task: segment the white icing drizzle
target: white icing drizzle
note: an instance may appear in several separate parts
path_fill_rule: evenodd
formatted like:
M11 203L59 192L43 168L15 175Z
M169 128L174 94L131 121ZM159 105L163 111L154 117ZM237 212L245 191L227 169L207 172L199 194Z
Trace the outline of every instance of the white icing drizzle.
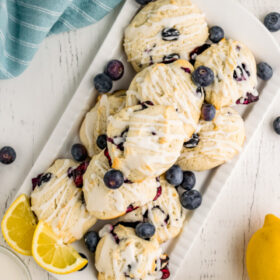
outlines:
M188 68L191 72L193 69L192 65L182 59L171 64L166 65L162 64L154 65L148 68L136 75L127 93L127 98L126 102L128 106L136 105L139 101L143 102L148 100L157 105L171 105L177 110L180 115L180 117L184 123L186 132L186 138L188 139L194 131L197 125L199 119L201 106L203 101L203 95L199 96L196 92L197 88L191 80L191 74L185 72L182 68Z
M198 146L192 149L184 148L181 156L179 160L191 161L199 157L208 157L214 160L224 162L230 160L233 156L241 151L242 146L244 138L241 137L244 136L244 124L242 118L233 109L229 108L222 108L221 111L217 111L215 119L211 122L201 121L200 124L200 129L197 131L199 135L200 140Z
M236 41L223 39L219 44L214 44L208 49L201 54L197 56L195 66L196 68L201 65L207 66L213 70L215 75L214 83L211 85L205 88L206 92L206 100L218 107L231 105L242 96L245 96L247 92L257 95L256 87L257 83L256 72L256 65L254 57L248 48L241 43ZM244 78L239 81L235 80L233 76L235 70L238 72L237 66L241 67L243 63L247 71L243 70L242 71Z
M127 275L136 280L155 280L158 275L155 271L156 263L160 261L160 257L163 252L156 241L146 241L141 239L136 236L133 229L121 227L117 226L115 230L120 240L119 244L115 243L110 233L105 234L103 238L104 241L100 252L100 256L97 257L96 263L96 267L99 272L104 273L106 277L110 277L116 280L124 280L128 278Z
M174 109L170 106L161 106L163 105L152 106L142 111L142 105L137 105L123 110L119 113L109 118L107 136L113 138L119 135L127 128L129 128L124 146L124 151L122 151L112 144L108 143L109 152L111 156L113 164L113 168L119 169L123 172L125 177L133 181L139 181L160 175L174 163L180 154L181 147L185 137L183 125ZM154 127L154 131L149 129ZM133 175L130 174L132 171Z
M203 44L207 38L208 34L207 24L205 20L205 15L194 5L189 0L181 1L171 1L159 0L156 2L151 4L140 11L130 25L126 28L124 45L129 61L137 61L138 64L149 65L150 60L150 56L152 56L154 62L161 62L163 56L173 53L177 53L182 54L181 58L187 58L189 52L193 50L195 47ZM161 31L165 28L170 28L172 27L178 29L180 32L179 40L166 42L162 40Z
M133 205L134 207L141 206L152 200L155 196L157 191L157 181L153 178L147 179L140 183L125 183L118 189L112 190L105 186L103 179L104 175L110 168L108 161L103 152L98 155L93 157L87 170L84 176L84 188L83 186L86 201L87 209L98 217L102 219L102 213L106 216L118 216L122 214L127 210L128 206Z
M64 160L62 166L56 171L52 166L47 172L52 172L52 177L50 181L41 186L36 188L31 194L32 204L32 208L39 220L43 220L53 227L54 232L63 238L64 242L73 241L72 238L79 239L83 236L85 230L95 223L95 218L92 217L81 203L81 197L82 191L75 186L73 180L67 177L67 171L69 167L78 167L75 163L69 160ZM74 218L75 220L75 226L71 226Z

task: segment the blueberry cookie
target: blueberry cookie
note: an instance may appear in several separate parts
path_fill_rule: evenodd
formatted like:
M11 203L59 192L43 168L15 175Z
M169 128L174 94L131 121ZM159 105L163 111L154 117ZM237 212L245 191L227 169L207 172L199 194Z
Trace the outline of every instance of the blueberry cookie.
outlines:
M127 280L131 279L146 280L152 280L161 279L163 273L162 271L164 266L168 265L168 257L162 254L162 250L159 245L159 244L155 238L148 240L141 239L135 234L135 230L130 227L125 227L121 225L108 227L108 231L103 230L99 233L102 237L98 244L95 257L95 265L98 272L98 280Z
M184 127L179 115L172 106L154 105L149 101L138 105L126 108L113 116L109 117L108 122L107 135L108 147L112 162L112 167L122 171L125 177L132 182L140 182L148 178L155 178L163 173L174 164L179 156L184 140Z
M69 243L82 238L84 234L89 228L95 224L96 218L90 214L87 210L84 202L82 190L78 184L82 180L80 176L85 168L84 163L80 165L76 164L74 161L66 159L60 159L55 161L53 165L44 173L33 179L33 185L34 189L31 195L31 202L32 208L38 219L46 222L51 225L55 233L62 238L65 243Z
M80 139L83 144L87 149L88 153L91 158L95 154L99 153L101 150L98 146L96 142L99 135L103 135L106 134L107 124L107 120L110 115L113 115L118 112L124 107L125 103L126 96L125 94L125 90L121 90L111 94L103 94L98 97L97 102L93 108L87 113L80 129Z
M244 121L236 111L229 107L224 107L217 111L214 120L208 121L201 120L197 132L193 138L193 143L188 142L184 144L181 155L177 162L181 167L182 169L186 170L201 171L210 169L229 161L240 152L245 139L245 134Z
M108 158L107 149L99 154L94 156L91 161L84 176L84 185L83 190L88 211L93 215L99 219L112 219L123 215L128 212L153 200L156 196L159 183L153 178L147 179L140 183L133 183L127 180L125 182L119 189L109 189L104 183L104 175L110 168L110 158Z
M149 3L137 14L125 30L124 47L126 53L129 61L137 72L152 64L163 62L168 63L180 58L188 60L190 52L198 46L202 45L208 39L208 29L204 14L193 4L188 0L157 0Z
M257 84L256 65L255 59L251 51L243 44L237 41L223 39L217 44L213 44L212 46L196 57L195 68L196 68L202 65L206 66L212 69L214 73L214 82L210 86L205 87L206 99L207 102L212 104L217 108L233 105L235 102L240 103L247 104L258 100L258 93L256 89Z
M161 193L157 199L147 204L128 213L124 216L119 219L121 222L128 223L136 224L140 222L147 222L151 223L155 226L156 230L155 236L161 244L162 243L178 235L182 228L185 215L182 208L177 191L174 187L169 184L165 179L161 178L160 181L161 189Z
M172 105L180 115L184 125L186 140L192 135L196 128L199 120L201 107L204 99L204 95L200 89L192 82L191 73L193 70L193 66L186 60L180 59L170 64L158 64L148 67L136 75L131 84L127 93L126 105L131 106L148 100L157 105Z

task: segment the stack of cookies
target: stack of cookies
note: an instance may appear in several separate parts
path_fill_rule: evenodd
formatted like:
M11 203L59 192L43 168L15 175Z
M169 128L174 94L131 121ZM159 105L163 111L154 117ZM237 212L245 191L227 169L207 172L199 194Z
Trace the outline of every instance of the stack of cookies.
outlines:
M211 169L229 161L240 152L245 139L244 123L241 117L231 106L236 104L248 104L258 99L257 87L256 63L251 51L242 43L229 39L225 39L221 28L215 27L210 32L204 15L197 7L188 0L158 0L151 2L142 8L126 29L124 35L124 49L128 59L137 73L126 90L100 94L94 107L86 115L80 129L80 139L90 158L79 164L71 160L57 160L52 167L36 179L32 196L32 209L40 220L47 221L66 244L80 239L98 220L113 220L99 232L98 238L93 241L86 237L86 243L97 242L101 238L97 246L95 261L99 280L128 279L146 280L169 278L168 259L159 245L178 235L182 229L185 216L185 208L193 210L201 204L201 195L196 191L191 190L196 180L192 171L202 171ZM186 190L183 194L178 186Z

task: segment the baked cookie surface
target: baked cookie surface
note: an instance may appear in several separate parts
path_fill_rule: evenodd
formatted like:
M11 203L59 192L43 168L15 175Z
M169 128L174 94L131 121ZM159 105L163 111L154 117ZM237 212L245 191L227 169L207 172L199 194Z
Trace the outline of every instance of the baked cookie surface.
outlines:
M94 156L92 155L97 154L102 150L97 146L96 142L99 135L106 134L107 126L107 120L110 115L113 115L121 110L125 105L125 101L126 97L125 90L120 90L112 94L103 94L99 96L95 105L86 115L81 126L80 131L80 139L82 143L86 148L90 157Z
M185 136L186 134L186 140L192 135L196 128L198 123L201 111L201 107L204 99L204 95L191 80L191 73L193 70L193 66L186 60L180 59L170 64L158 64L148 67L136 75L132 81L127 92L126 106L131 106L142 102L149 101L156 105L166 105L173 106L179 114L184 124Z
M170 185L165 179L161 177L160 182L162 192L160 196L156 200L151 202L128 213L120 218L119 221L124 222L133 223L144 222L148 222L154 225L156 229L155 236L160 243L166 242L168 240L177 236L180 232L182 228L185 217L179 198L179 196L175 187Z
M196 147L190 148L183 147L181 155L177 162L183 170L201 171L210 169L220 165L230 160L240 152L245 139L245 132L244 121L236 111L229 107L224 107L216 112L216 115L213 121L200 121L197 133L198 135L198 143Z
M119 189L109 189L104 183L104 175L111 167L108 159L102 150L102 152L94 156L91 161L84 176L84 185L83 190L87 208L90 213L100 219L112 219L118 217L135 208L143 205L153 200L156 196L159 183L153 178L144 180L140 183L125 182Z
M53 229L56 234L62 238L65 243L69 243L82 238L84 234L89 228L95 224L96 218L90 214L89 214L83 201L83 194L81 188L77 188L72 178L69 178L69 170L77 168L78 164L72 160L64 159L60 159L55 161L53 165L42 175L41 183L39 183L31 194L31 201L32 211L34 211L39 220L42 220L48 223Z
M108 149L112 160L112 167L116 169L121 170L126 178L133 182L140 182L148 178L155 178L163 173L174 164L179 156L184 140L184 127L179 115L172 106L157 105L151 106L147 103L130 107L122 110L113 116L109 117L107 132Z
M156 239L146 240L139 238L135 233L134 228L132 228L119 225L112 228L110 232L105 233L98 244L95 257L95 263L98 273L98 280L125 280L129 279L150 280L160 279L162 274L160 270L162 251Z
M163 62L168 63L179 58L185 59L189 59L189 53L195 48L203 44L208 39L208 29L204 14L193 4L188 0L159 0L151 2L142 8L125 30L124 47L126 53L129 61L137 72L152 64Z
M256 65L255 59L251 51L243 44L237 41L223 39L218 44L214 44L202 53L196 57L195 68L196 68L202 65L206 66L212 69L215 77L213 84L204 88L206 96L205 98L207 102L212 104L217 108L234 105L237 100L241 98L248 98L248 96L258 97L258 93L256 89L257 84Z

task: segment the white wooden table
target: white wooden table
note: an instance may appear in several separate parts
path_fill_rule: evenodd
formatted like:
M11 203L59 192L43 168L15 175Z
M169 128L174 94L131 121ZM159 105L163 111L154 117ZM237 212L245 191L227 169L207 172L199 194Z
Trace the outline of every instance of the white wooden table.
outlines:
M17 159L15 163L9 166L0 165L0 219L13 198L22 181L31 167L75 90L110 27L118 11L116 11L97 24L80 30L51 37L44 42L28 70L21 76L15 80L0 81L0 146L7 145L13 146L17 152ZM187 279L194 280L248 279L244 262L246 245L251 235L262 225L265 214L272 213L280 216L280 155L280 137L273 132L271 124L274 118L280 114L280 98L261 128L242 163L216 205L192 250L186 259L185 264L178 277L179 280ZM239 1L261 19L270 11L280 11L280 0L235 0ZM34 280L54 280L55 279L37 266L30 262L29 266ZM280 31L274 35L280 44ZM0 244L4 243L1 235Z

